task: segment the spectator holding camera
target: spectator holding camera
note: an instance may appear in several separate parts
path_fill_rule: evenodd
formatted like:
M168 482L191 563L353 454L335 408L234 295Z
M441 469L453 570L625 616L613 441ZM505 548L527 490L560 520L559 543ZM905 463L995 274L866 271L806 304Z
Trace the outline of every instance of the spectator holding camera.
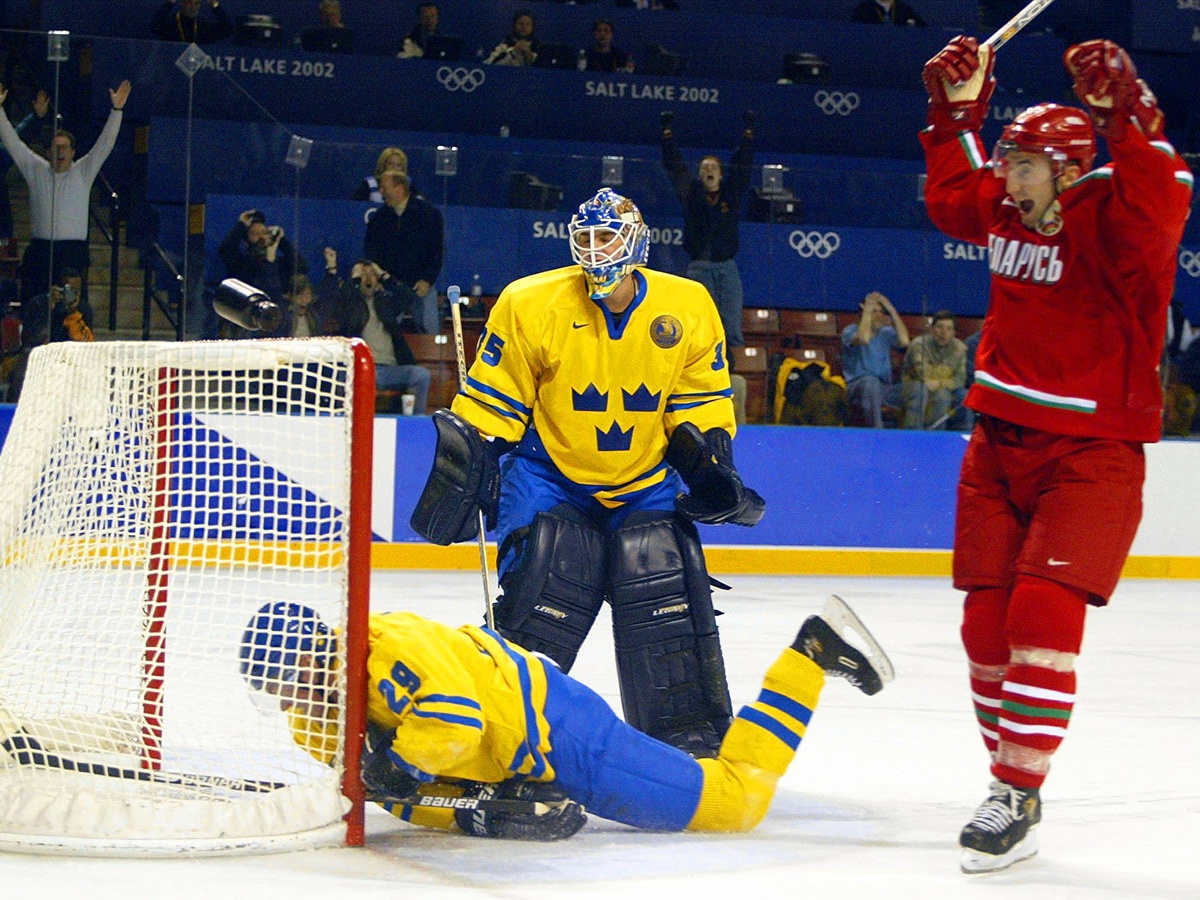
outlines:
M82 278L79 270L64 266L56 283L50 286L47 292L32 297L22 305L21 351L11 374L5 399L9 403L16 403L21 391L29 353L34 348L48 343L65 341L94 342L93 323L94 313L82 291Z
M513 66L528 66L533 64L538 54L539 42L534 34L535 20L534 14L529 9L520 9L515 12L512 19L512 28L510 34L502 40L484 60L485 64Z
M739 221L744 198L748 189L753 151L753 123L756 115L749 110L744 115L744 128L726 174L719 158L708 154L700 160L694 177L688 170L673 132L674 112L661 113L663 165L673 183L684 212L684 247L690 258L686 275L706 287L717 306L726 337L726 349L745 345L742 330L743 289L735 258L739 248Z
M283 229L277 225L268 225L262 212L252 209L242 212L219 246L218 253L230 277L238 279L257 288L283 306L295 275L307 273L307 265L284 235Z
M234 24L227 10L216 0L207 0L212 17L201 18L199 14L203 0L167 0L155 13L150 24L151 35L159 40L195 44L213 43L226 39L234 33Z

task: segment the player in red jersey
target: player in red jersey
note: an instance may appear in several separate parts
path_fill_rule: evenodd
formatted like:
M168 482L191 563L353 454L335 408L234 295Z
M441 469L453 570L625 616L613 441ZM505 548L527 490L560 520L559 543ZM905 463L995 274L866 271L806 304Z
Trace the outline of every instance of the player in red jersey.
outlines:
M978 135L994 85L990 49L960 35L928 62L922 75L930 97L929 126L921 135L927 162L926 206L933 222L949 236L987 247L992 286L967 405L980 415L964 458L958 490L953 572L955 587L966 592L962 630L975 712L991 761L992 791L960 836L964 872L994 871L1037 853L1034 826L1041 820L1040 788L1068 725L1075 696L1074 659L1079 654L1087 605L1104 606L1116 585L1141 517L1145 443L1160 439L1162 390L1157 376L1179 245L1190 201L1193 176L1163 135L1163 115L1125 50L1106 40L1070 46L1063 60L1085 109L1043 103L1024 111L1005 129L989 160ZM1093 169L1097 132L1105 138L1112 163Z

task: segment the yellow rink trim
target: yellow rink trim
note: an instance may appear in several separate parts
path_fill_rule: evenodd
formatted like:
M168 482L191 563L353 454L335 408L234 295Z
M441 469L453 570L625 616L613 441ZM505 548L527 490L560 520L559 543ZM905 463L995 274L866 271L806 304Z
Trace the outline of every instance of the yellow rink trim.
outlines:
M951 573L951 552L947 550L909 550L777 547L709 546L704 549L707 563L712 573L727 574L870 576L932 576L949 577ZM375 543L372 548L372 567L380 569L420 569L477 570L479 566L478 546L472 543L444 547L413 543ZM1200 579L1200 557L1143 556L1128 559L1122 573L1129 578ZM487 549L489 564L494 572L496 562L496 546L489 543Z

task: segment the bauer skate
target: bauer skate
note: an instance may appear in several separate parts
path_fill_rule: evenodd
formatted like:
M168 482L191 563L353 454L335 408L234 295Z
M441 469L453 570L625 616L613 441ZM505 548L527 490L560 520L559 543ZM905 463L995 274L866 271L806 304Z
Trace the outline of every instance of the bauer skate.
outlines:
M868 695L878 693L894 676L893 667L885 652L856 615L840 597L831 594L821 615L810 616L804 623L791 647L814 661L828 674L845 678L854 686ZM853 632L864 646L865 652L850 644L843 636L848 631Z
M977 810L971 820L962 830L959 841L962 850L960 866L964 873L971 874L999 871L1015 863L1033 856L1038 852L1037 837L1033 829L1041 820L1040 792L1036 789L1021 789L998 780L991 783L989 796Z

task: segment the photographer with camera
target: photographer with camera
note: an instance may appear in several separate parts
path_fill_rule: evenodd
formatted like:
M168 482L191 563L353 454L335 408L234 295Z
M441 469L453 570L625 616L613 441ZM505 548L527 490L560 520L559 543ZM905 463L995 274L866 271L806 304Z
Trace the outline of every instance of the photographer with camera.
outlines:
M283 229L277 225L268 225L264 213L252 209L242 212L219 246L218 253L227 270L228 276L253 286L281 305L286 305L286 298L296 274L306 274L307 265L284 235Z
M82 278L77 269L63 266L58 283L51 285L47 293L36 295L21 305L21 347L18 359L10 375L5 401L15 404L20 394L29 353L34 348L47 343L68 341L87 342L95 341L92 329L94 317L93 311L82 291Z

